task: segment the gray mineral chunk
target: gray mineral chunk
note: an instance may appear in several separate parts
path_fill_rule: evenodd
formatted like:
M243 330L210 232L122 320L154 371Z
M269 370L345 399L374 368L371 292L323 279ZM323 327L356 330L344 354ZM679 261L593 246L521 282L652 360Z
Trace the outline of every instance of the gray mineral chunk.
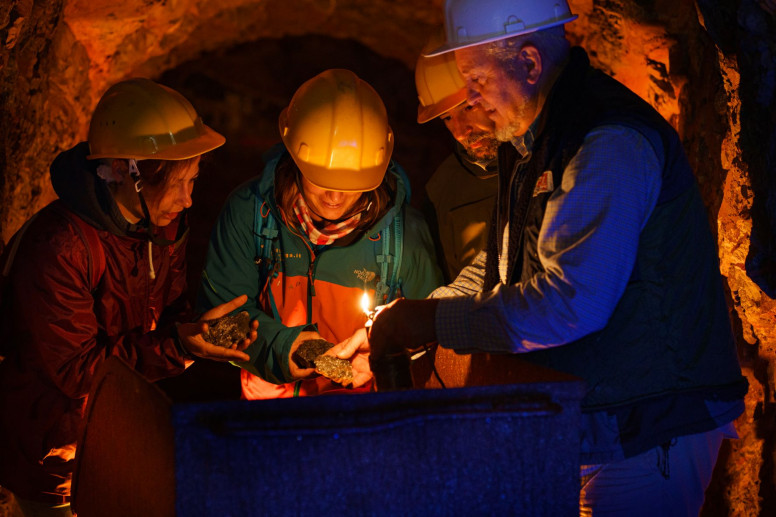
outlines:
M229 347L247 337L250 332L250 317L248 311L243 311L233 315L229 315L215 319L205 321L208 325L208 331L202 336L206 341L215 345L225 347Z
M329 355L320 355L315 361L316 372L340 384L347 385L353 383L353 376L352 365L348 360L342 359Z

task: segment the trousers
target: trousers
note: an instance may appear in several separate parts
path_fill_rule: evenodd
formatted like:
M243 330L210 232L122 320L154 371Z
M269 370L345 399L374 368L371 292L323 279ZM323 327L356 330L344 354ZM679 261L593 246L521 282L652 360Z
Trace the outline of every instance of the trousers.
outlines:
M726 438L738 438L731 424L711 431L675 438L670 442L621 461L596 465L583 465L580 472L581 485L580 494L580 517L603 517L626 516L630 517L649 516L675 517L698 516L702 507L706 489L709 485L722 442Z

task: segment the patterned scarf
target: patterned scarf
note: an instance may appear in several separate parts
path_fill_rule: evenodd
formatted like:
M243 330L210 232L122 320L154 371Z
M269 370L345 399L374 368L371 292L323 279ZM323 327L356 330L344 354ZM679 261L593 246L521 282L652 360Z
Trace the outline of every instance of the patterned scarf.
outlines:
M311 242L316 245L328 245L345 236L352 232L358 224L361 218L361 212L360 212L345 220L337 223L327 223L324 227L320 229L316 227L310 215L309 209L300 192L296 197L293 208L297 218L302 228L306 233Z

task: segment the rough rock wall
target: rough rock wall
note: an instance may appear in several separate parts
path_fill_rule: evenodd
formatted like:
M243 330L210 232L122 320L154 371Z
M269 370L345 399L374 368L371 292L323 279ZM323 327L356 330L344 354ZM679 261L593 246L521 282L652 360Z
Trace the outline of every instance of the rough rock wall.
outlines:
M776 382L776 251L776 127L776 3L743 0L740 4L719 6L715 1L700 3L701 20L716 44L720 72L723 78L727 132L721 146L722 166L726 175L722 192L724 197L718 216L721 271L727 278L731 293L731 306L738 321L739 355L750 384L745 415L738 420L738 429L742 439L731 442L731 453L727 465L727 488L731 507L747 515L745 508L753 507L749 515L776 515L774 465L776 461L776 406L773 399Z
M773 0L671 2L664 0L571 0L571 6L581 18L568 26L571 39L587 48L594 63L629 86L656 107L679 130L699 180L714 228L719 231L721 269L729 284L731 314L737 328L741 360L751 385L746 414L737 422L742 438L725 447L715 478L713 508L704 510L704 515L752 515L776 513L774 470L774 388L776 384L775 275L776 177L773 173L776 146ZM185 63L220 53L239 43L265 41L290 54L301 40L290 37L312 34L356 42L379 56L406 66L407 77L432 26L441 22L441 0L156 0L129 0L119 3L96 0L12 0L0 3L0 234L4 243L28 216L54 198L46 171L56 153L85 138L90 111L109 84L132 75L186 79ZM268 80L260 92L280 104L289 84ZM320 55L308 55L308 68L332 49L342 52L346 42L342 46L322 45ZM243 91L229 99L246 98ZM196 101L207 101L205 90Z
M48 165L57 152L86 137L89 116L101 94L114 82L135 75L158 77L161 72L209 51L226 48L241 42L305 34L319 34L358 41L384 57L397 59L412 68L431 25L441 23L441 1L304 0L130 0L119 2L92 0L51 0L43 2L28 0L11 0L0 3L0 116L0 171L0 235L5 243L26 218L54 198L47 176Z

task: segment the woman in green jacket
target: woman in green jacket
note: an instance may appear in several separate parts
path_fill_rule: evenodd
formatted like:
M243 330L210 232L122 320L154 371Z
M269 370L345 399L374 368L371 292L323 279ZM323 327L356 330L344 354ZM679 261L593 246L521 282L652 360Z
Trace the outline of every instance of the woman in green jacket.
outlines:
M240 363L244 399L260 399L311 395L343 389L343 383L370 390L365 328L366 312L397 297L423 298L442 282L427 225L420 214L409 206L409 183L402 169L390 160L394 140L383 103L373 88L350 71L332 68L303 83L279 118L282 143L275 149L262 174L233 192L213 229L199 299L204 310L232 299L239 293L249 293L248 313L259 321L258 338L246 351L251 361ZM301 367L291 356L303 342L320 338L334 344L357 341L363 345L351 359L355 378L338 383L315 373L315 369Z

